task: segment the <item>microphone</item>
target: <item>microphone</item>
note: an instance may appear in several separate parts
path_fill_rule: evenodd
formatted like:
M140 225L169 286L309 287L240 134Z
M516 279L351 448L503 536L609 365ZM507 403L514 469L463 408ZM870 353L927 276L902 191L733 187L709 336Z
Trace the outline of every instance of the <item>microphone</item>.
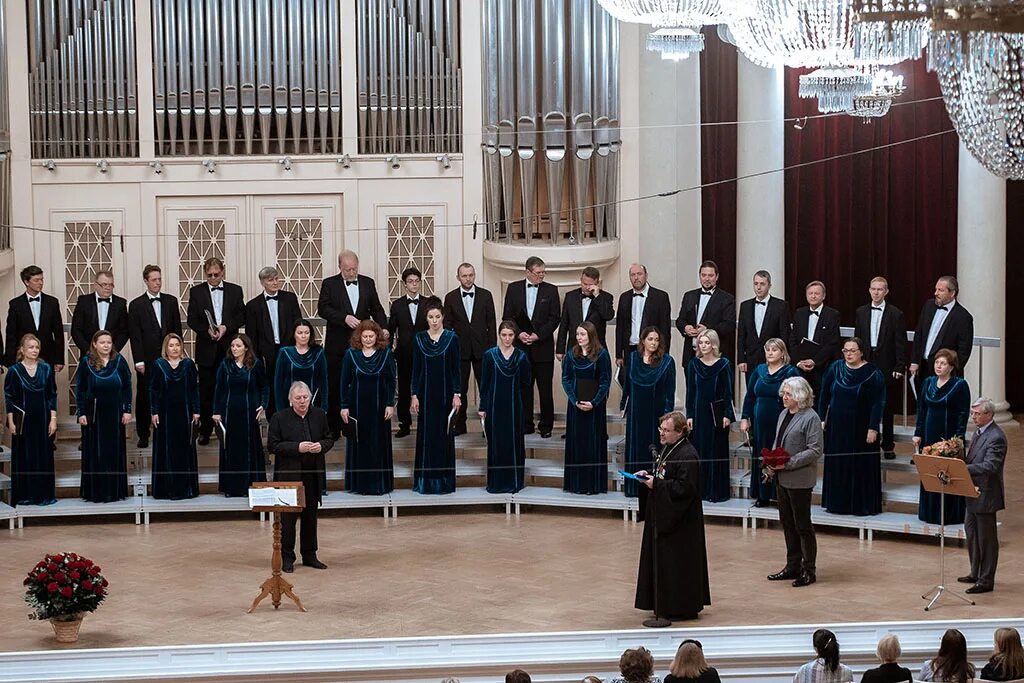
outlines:
M650 454L656 458L659 454L660 450L660 446L657 444L649 444L649 450Z

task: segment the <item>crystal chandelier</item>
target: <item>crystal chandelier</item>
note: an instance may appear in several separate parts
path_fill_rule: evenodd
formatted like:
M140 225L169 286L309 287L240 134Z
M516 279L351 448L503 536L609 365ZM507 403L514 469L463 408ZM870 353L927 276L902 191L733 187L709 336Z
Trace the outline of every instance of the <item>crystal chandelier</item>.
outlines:
M702 26L722 23L725 19L721 6L721 0L598 0L599 4L616 19L627 22L649 24L657 30L647 36L647 50L661 53L663 59L680 60L704 49L704 38L701 30Z
M800 76L798 93L800 98L818 98L818 110L822 113L831 113L847 111L853 106L855 98L870 95L872 90L872 76L867 70L851 67L825 67Z
M864 123L869 123L871 119L885 116L889 111L895 99L905 91L903 75L894 75L892 71L880 70L875 73L871 93L864 96L855 97L851 107L846 110L850 116L861 118Z
M647 50L660 53L663 60L679 61L687 58L692 54L704 51L704 37L702 33L691 28L683 27L665 27L648 34L646 42Z

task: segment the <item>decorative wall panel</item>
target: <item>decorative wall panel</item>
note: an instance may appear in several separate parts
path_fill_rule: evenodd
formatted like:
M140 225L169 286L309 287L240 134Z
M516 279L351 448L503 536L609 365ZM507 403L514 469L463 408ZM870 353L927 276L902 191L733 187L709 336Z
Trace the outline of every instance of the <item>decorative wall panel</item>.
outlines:
M283 218L275 220L275 242L277 267L282 275L284 288L293 291L298 297L304 316L308 318L315 317L322 278L322 242L323 220L318 218Z
M178 244L178 293L183 324L183 336L190 354L194 343L193 332L185 325L190 288L199 283L205 282L203 264L208 258L215 257L225 260L225 221L221 219L208 219L179 220L177 224Z
M388 220L387 233L388 257L388 291L391 299L401 296L404 292L401 274L406 267L415 266L422 274L421 294L433 296L435 287L435 220L434 216L389 216Z

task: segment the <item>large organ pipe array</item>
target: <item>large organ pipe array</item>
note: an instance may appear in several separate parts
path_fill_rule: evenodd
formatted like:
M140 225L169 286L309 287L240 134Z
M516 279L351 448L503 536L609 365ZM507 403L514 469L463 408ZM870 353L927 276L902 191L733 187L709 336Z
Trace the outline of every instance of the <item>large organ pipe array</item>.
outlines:
M530 241L538 236L553 243L567 237L570 242L611 239L617 235L615 203L618 191L619 109L617 22L592 0L484 0L484 162L488 239Z
M359 153L461 153L461 70L459 39L459 0L357 0L357 66Z
M137 123L134 0L29 0L29 47L30 63L29 86L32 151L34 158L121 157L137 155Z
M341 153L341 93L340 2L347 0L152 0L155 104L157 148L159 154L172 155L303 153Z

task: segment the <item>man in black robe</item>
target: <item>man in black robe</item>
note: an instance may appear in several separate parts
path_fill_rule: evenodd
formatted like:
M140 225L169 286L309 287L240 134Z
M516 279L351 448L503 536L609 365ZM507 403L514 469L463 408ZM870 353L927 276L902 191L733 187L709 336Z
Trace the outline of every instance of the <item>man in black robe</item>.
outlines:
M635 602L635 608L655 612L655 616L675 620L696 619L704 607L711 604L702 506L699 462L697 452L687 439L688 431L685 416L679 412L671 412L660 419L659 430L661 448L652 472L642 471L636 474L647 478L639 488L639 519L645 522L640 559Z
M267 450L275 456L275 481L301 482L304 486L305 506L301 513L281 513L283 572L293 572L295 560L296 521L301 519L301 533L300 550L303 565L325 570L328 566L317 559L317 510L321 500L321 474L325 466L325 455L335 442L327 437L328 429L326 415L323 410L311 405L311 392L304 382L294 382L289 391L290 409L277 412L271 417L268 434Z

